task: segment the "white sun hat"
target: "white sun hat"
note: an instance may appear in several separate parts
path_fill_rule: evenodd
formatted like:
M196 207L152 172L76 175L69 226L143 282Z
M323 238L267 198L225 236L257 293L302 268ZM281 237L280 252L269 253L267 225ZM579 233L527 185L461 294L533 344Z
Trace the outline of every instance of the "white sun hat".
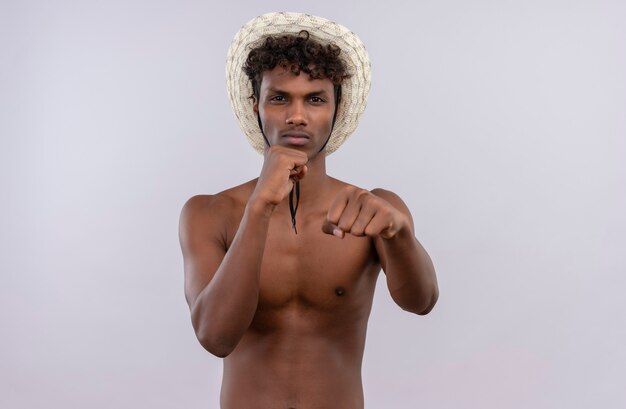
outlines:
M260 129L257 116L253 110L253 102L250 97L253 93L252 83L242 69L251 49L261 45L266 37L290 33L297 34L303 30L307 30L312 38L322 43L333 43L341 49L339 58L343 59L350 77L342 81L340 107L332 133L325 149L327 155L337 150L354 131L365 108L371 84L371 68L368 54L361 40L352 32L344 26L320 17L301 13L275 12L258 16L243 26L235 36L228 51L226 68L227 88L232 108L241 128L253 148L262 154L265 147L264 137Z

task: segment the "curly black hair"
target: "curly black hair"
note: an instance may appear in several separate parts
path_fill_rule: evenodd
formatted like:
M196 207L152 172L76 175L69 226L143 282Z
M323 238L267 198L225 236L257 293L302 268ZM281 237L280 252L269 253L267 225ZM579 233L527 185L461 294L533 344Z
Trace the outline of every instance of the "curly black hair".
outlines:
M249 52L247 59L243 66L243 70L251 81L254 92L251 97L258 97L263 72L271 70L278 65L290 70L293 74L298 75L301 71L307 74L313 79L328 79L336 86L340 86L344 80L350 77L345 64L340 57L341 49L334 44L323 44L310 37L309 31L303 30L296 34L287 34L267 37L263 43Z

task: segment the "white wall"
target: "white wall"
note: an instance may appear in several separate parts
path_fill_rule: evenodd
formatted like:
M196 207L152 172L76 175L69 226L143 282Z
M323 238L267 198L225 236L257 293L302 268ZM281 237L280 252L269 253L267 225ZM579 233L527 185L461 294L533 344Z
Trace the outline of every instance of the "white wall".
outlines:
M439 304L428 317L411 316L394 305L380 279L369 329L363 372L367 408L623 408L626 404L623 380L626 376L624 309L626 226L626 79L626 3L618 1L487 1L341 2L320 0L305 8L286 1L208 3L201 1L14 1L0 4L0 176L1 180L0 363L0 408L217 408L222 363L205 352L195 339L184 299L182 261L177 234L179 210L187 198L197 193L213 193L252 178L259 173L261 160L239 131L225 93L224 66L228 44L239 27L254 16L272 10L305 11L330 18L350 27L366 42L373 64L373 87L368 108L357 132L327 163L332 175L367 188L384 187L400 193L412 210L419 237L436 262L441 290Z

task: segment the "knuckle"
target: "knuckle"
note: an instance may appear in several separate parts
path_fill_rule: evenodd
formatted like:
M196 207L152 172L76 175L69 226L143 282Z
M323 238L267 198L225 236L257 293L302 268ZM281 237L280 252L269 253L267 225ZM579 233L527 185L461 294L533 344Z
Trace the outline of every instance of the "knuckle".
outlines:
M364 232L364 229L362 225L355 225L357 224L353 225L350 231L350 233L356 236L362 236Z
M355 191L355 196L360 199L368 198L369 197L369 193L367 190L363 189L359 189Z

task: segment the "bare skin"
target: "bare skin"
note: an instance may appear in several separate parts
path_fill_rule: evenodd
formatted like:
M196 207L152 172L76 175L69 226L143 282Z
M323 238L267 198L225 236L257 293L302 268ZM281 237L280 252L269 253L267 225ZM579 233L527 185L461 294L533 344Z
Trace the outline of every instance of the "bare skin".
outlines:
M259 178L215 195L194 196L185 205L181 213L180 236L185 265L185 291L197 337L209 352L225 359L220 407L224 409L328 408L339 409L363 408L361 368L366 332L377 277L382 266L392 298L403 309L418 314L427 314L437 301L438 291L434 269L427 253L415 238L410 211L394 193L379 189L369 192L326 175L325 154L320 152L330 132L334 108L332 83L327 80L312 80L306 75L297 76L278 69L264 73L259 100L253 106L261 115L264 131L270 143ZM292 228L287 198L296 179L301 181L301 198L297 216L297 236Z

